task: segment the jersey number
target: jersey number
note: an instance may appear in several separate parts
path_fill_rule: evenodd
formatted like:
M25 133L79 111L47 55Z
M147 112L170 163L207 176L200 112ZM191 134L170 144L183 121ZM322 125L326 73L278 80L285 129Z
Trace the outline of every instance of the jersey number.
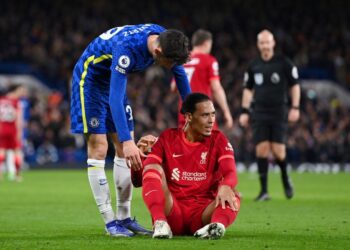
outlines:
M104 40L108 40L118 33L123 29L128 26L126 25L127 26L122 26L113 28L105 32L99 36L100 38Z
M134 120L133 119L132 109L130 105L127 105L125 108L125 110L127 114L128 120L130 121Z
M195 67L185 67L184 69L187 76L189 82L191 82L191 80L195 70Z

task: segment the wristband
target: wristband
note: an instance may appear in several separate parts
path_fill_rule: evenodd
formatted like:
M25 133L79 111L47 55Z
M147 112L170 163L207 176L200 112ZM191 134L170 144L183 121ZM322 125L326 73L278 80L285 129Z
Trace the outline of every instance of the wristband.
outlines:
M249 115L250 114L250 110L247 108L242 107L241 110L241 114L248 114Z

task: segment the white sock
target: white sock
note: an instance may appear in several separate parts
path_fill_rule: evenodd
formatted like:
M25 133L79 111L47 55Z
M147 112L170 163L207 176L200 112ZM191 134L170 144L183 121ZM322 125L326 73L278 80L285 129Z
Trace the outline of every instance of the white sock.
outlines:
M117 208L116 217L119 221L130 217L131 215L130 206L131 208L132 190L131 175L131 171L128 167L125 158L114 157L114 164L113 173L116 191L117 198L116 199L116 206Z
M8 179L10 180L14 180L15 178L16 173L15 160L15 155L13 150L7 150L6 154L7 154L6 158L6 162L8 173Z
M106 224L116 219L115 218L111 203L110 192L108 182L106 176L104 166L105 168L105 161L103 160L87 159L88 169L88 175L89 181L96 203L105 223Z

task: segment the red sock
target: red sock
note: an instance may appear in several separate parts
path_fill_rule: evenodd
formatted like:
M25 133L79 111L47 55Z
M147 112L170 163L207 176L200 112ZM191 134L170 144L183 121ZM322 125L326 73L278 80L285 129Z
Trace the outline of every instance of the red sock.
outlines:
M164 212L165 204L165 198L164 193L162 189L161 174L156 169L150 169L143 173L142 190L143 199L151 214L153 221L160 220L167 220Z
M20 172L21 165L22 161L22 158L20 156L16 155L15 157L15 161L16 175L19 176Z
M216 207L212 215L211 219L211 223L217 222L222 223L225 227L226 228L232 224L234 222L239 211L233 211L227 204L225 209L222 208L221 204L219 204L218 207ZM240 200L239 198L237 199L238 205L240 205Z

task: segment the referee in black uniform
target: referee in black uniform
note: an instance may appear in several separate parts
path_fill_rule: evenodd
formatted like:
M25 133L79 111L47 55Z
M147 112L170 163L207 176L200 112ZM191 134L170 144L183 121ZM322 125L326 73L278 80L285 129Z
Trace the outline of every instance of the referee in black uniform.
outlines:
M295 122L299 119L300 113L299 109L300 99L300 85L297 83L298 79L298 73L297 69L290 60L283 56L274 54L275 41L272 33L267 30L262 30L257 37L257 46L260 52L260 56L251 63L244 77L244 87L242 99L242 111L239 120L241 126L247 127L250 119L252 124L253 134L253 138L255 145L255 150L261 187L261 191L255 200L258 201L270 200L267 187L268 171L268 156L271 151L275 159L276 163L280 166L283 185L286 197L290 200L293 196L293 188L287 173L286 150L286 139L288 122ZM288 94L291 98L290 106L288 106Z

